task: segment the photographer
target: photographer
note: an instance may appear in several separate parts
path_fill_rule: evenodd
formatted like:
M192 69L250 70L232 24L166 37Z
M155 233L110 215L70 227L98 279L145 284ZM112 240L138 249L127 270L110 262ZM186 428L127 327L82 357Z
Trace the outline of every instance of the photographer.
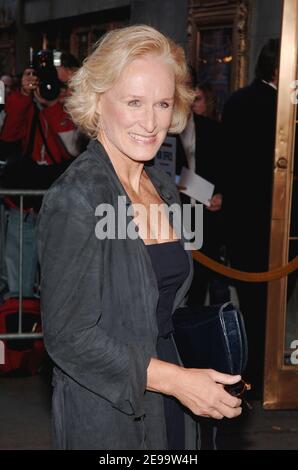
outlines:
M2 144L14 146L14 157L20 161L27 161L31 159L35 162L32 166L28 165L24 171L20 168L13 172L8 179L8 187L30 189L47 189L56 178L61 174L71 161L72 158L78 155L77 136L78 132L68 115L64 110L60 98L62 84L58 77L57 71L53 64L46 63L43 67L29 67L23 72L20 91L15 91L9 96L5 105L6 116L0 136L0 140ZM39 205L34 198L25 200L23 218L23 296L30 297L34 294L34 285L37 262L35 242L35 223ZM19 217L18 200L6 197L4 202L9 210L8 224L7 228L5 257L9 292L12 297L19 294L18 266L19 250Z
M0 139L8 142L21 141L22 154L25 154L29 141L34 114L38 113L38 120L35 131L31 158L41 164L45 164L52 165L53 159L57 163L69 158L78 154L76 146L76 130L74 125L64 110L62 105L59 100L60 90L57 95L50 99L45 98L40 92L39 79L32 68L27 68L22 75L21 90L13 93L9 96L5 107L6 117L2 131L0 135ZM44 141L43 136L46 138L46 146Z

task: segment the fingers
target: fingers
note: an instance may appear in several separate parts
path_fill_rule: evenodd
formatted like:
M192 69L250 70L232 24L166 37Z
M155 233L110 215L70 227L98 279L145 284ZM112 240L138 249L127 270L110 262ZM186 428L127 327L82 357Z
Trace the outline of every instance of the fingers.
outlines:
M216 410L219 415L223 415L225 417L231 419L240 416L242 412L242 408L239 406L234 408L226 405L224 403L220 403L217 410Z
M210 417L217 419L222 419L223 417L232 418L241 415L241 400L238 398L229 394L224 388L223 384L233 384L239 382L242 376L238 375L234 376L228 374L224 374L211 369L182 369L181 372L183 375L184 380L179 381L179 385L175 389L174 395L181 403L192 411L196 415Z
M219 420L223 419L225 416L219 412L215 410L208 416L211 418L213 418Z
M208 417L220 420L224 418L232 419L237 417L241 415L242 411L242 408L232 409L227 407L225 410L223 407L222 412L220 412L216 410L212 411Z
M217 211L221 209L222 205L222 199L223 199L221 194L219 193L217 193L210 199L209 200L208 210L211 211Z
M239 407L241 404L241 399L230 394L223 389L223 392L220 397L220 400L226 405L233 408Z
M231 419L239 416L242 412L241 404L241 400L237 398L233 397L226 392L222 396L218 395L211 406L209 407L208 411L208 415L213 418L217 419L221 419L224 417Z
M230 419L239 416L242 412L241 403L243 402L237 397L232 395L225 390L223 384L235 384L241 380L241 376L239 375L232 376L232 375L220 373L213 370L209 370L210 377L215 381L218 388L218 393L214 397L212 406L213 410L211 416L217 419L221 419L221 417L226 417Z
M213 211L217 211L221 209L221 204L216 203L211 200L211 201L208 207L208 210Z
M230 384L234 384L240 381L241 379L241 375L234 375L226 374L216 371L212 369L209 369L209 373L211 378L218 383L226 385Z
M232 407L225 404L219 401L217 403L212 406L214 407L208 407L203 413L202 411L198 413L197 414L201 416L206 417L212 418L220 420L225 417L226 418L230 419L235 418L241 415L242 411L242 409L240 406Z
M34 73L34 69L26 69L23 74L22 79L22 90L25 94L29 94L37 88L38 84L38 79Z
M214 398L211 408L210 416L216 419L221 419L222 417L226 417L230 419L236 417L240 415L242 411L241 404L241 399L233 396L228 393L222 388L221 388L218 394ZM216 385L219 386L219 384Z

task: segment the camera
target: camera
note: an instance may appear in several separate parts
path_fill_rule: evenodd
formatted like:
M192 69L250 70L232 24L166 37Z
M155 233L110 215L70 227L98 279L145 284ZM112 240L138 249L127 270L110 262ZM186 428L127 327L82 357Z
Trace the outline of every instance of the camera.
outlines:
M59 80L56 68L55 67L61 65L61 52L56 50L43 49L34 54L32 48L30 48L30 62L29 67L34 69L36 75L39 79L39 90L41 97L48 101L52 101L56 99L59 95L63 83Z

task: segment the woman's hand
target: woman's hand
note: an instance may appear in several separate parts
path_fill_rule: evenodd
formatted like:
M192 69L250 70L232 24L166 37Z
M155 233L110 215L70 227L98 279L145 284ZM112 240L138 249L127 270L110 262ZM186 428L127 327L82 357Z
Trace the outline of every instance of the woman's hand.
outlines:
M180 379L177 383L173 394L179 401L196 415L221 419L224 417L231 418L239 416L242 410L240 406L241 400L231 395L224 389L223 385L237 383L241 378L239 375L233 376L221 373L211 369L185 369L181 368L180 374Z
M242 400L231 395L224 389L224 385L238 383L241 379L240 375L234 376L221 373L211 369L189 369L152 358L147 371L147 390L154 391L173 396L196 415L221 419L224 417L232 418L240 415L242 410L240 406Z

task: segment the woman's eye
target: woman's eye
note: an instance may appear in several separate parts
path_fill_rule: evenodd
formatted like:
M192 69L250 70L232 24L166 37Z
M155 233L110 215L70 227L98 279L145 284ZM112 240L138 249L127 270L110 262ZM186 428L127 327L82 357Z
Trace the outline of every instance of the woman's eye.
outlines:
M132 100L128 102L128 105L133 107L137 107L141 105L139 104L141 104L139 100Z
M161 102L160 105L160 107L165 108L165 109L169 107L170 106L169 103L165 102Z

